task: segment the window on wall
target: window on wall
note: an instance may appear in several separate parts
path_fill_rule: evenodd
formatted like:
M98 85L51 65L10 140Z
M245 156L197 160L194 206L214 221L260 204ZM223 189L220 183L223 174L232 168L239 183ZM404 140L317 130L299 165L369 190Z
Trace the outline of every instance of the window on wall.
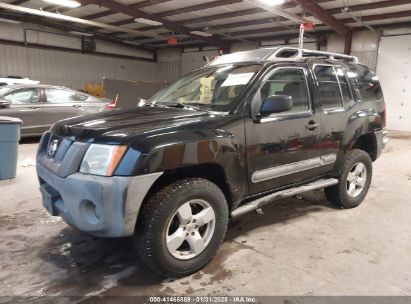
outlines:
M316 66L314 72L319 86L319 90L320 100L324 109L329 109L342 107L343 104L339 85L336 74L332 66Z
M350 88L348 82L346 75L343 69L338 67L335 68L335 69L339 82L343 99L344 106L349 104L353 101Z
M377 76L374 72L365 66L358 64L347 64L349 70L348 75L351 82L354 86L358 88L359 96L356 96L363 101L371 101L382 100L383 96L381 86Z
M306 81L306 77L303 70L297 69L288 68L286 69L281 69L274 72L264 84L260 90L261 94L261 100L263 100L270 96L275 95L284 95L291 96L293 100L293 108L288 112L300 112L309 110L309 98L307 85Z
M13 92L4 96L5 100L10 102L14 104L36 103L39 102L39 94L38 89L22 89Z

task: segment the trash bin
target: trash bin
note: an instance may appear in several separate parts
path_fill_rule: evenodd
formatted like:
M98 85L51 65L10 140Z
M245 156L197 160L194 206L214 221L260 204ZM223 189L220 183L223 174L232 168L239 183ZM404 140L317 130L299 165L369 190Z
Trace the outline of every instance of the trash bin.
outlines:
M0 180L16 178L17 161L18 153L18 145L20 138L20 133L22 122L20 119L9 117L0 116Z

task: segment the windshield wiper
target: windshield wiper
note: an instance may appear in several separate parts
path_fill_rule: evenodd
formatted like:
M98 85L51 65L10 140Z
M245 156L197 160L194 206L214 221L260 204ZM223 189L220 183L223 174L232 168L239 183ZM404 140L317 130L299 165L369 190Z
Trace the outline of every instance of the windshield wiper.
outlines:
M170 107L185 109L199 110L202 111L208 111L210 110L205 108L206 105L201 103L164 103L163 105Z
M210 109L208 109L204 108L208 105L200 103L183 103L179 102L175 103L171 103L165 102L167 103L160 103L153 102L145 104L145 106L150 107L163 107L161 108L168 107L177 108L195 110L206 111L210 111Z

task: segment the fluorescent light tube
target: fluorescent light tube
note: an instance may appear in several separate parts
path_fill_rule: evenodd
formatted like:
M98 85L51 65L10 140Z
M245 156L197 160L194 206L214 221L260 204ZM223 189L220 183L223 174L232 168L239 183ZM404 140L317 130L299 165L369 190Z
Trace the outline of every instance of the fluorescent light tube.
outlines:
M150 25L155 26L159 26L163 24L163 23L158 21L142 18L136 18L135 20L136 22Z
M80 6L82 5L78 2L71 0L42 0L45 2L57 5L62 6L73 8L75 8Z
M189 33L196 35L206 37L210 37L214 35L211 33L200 31L192 31Z

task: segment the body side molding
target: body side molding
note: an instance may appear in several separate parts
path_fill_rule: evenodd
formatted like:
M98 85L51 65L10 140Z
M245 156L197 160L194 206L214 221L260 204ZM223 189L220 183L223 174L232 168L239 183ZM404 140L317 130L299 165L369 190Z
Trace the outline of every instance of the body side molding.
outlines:
M252 174L251 181L255 183L261 182L275 178L281 177L287 175L292 174L311 169L323 166L332 164L336 162L337 156L336 154L330 154L315 158L309 159L302 161L288 164L270 168L257 171Z

